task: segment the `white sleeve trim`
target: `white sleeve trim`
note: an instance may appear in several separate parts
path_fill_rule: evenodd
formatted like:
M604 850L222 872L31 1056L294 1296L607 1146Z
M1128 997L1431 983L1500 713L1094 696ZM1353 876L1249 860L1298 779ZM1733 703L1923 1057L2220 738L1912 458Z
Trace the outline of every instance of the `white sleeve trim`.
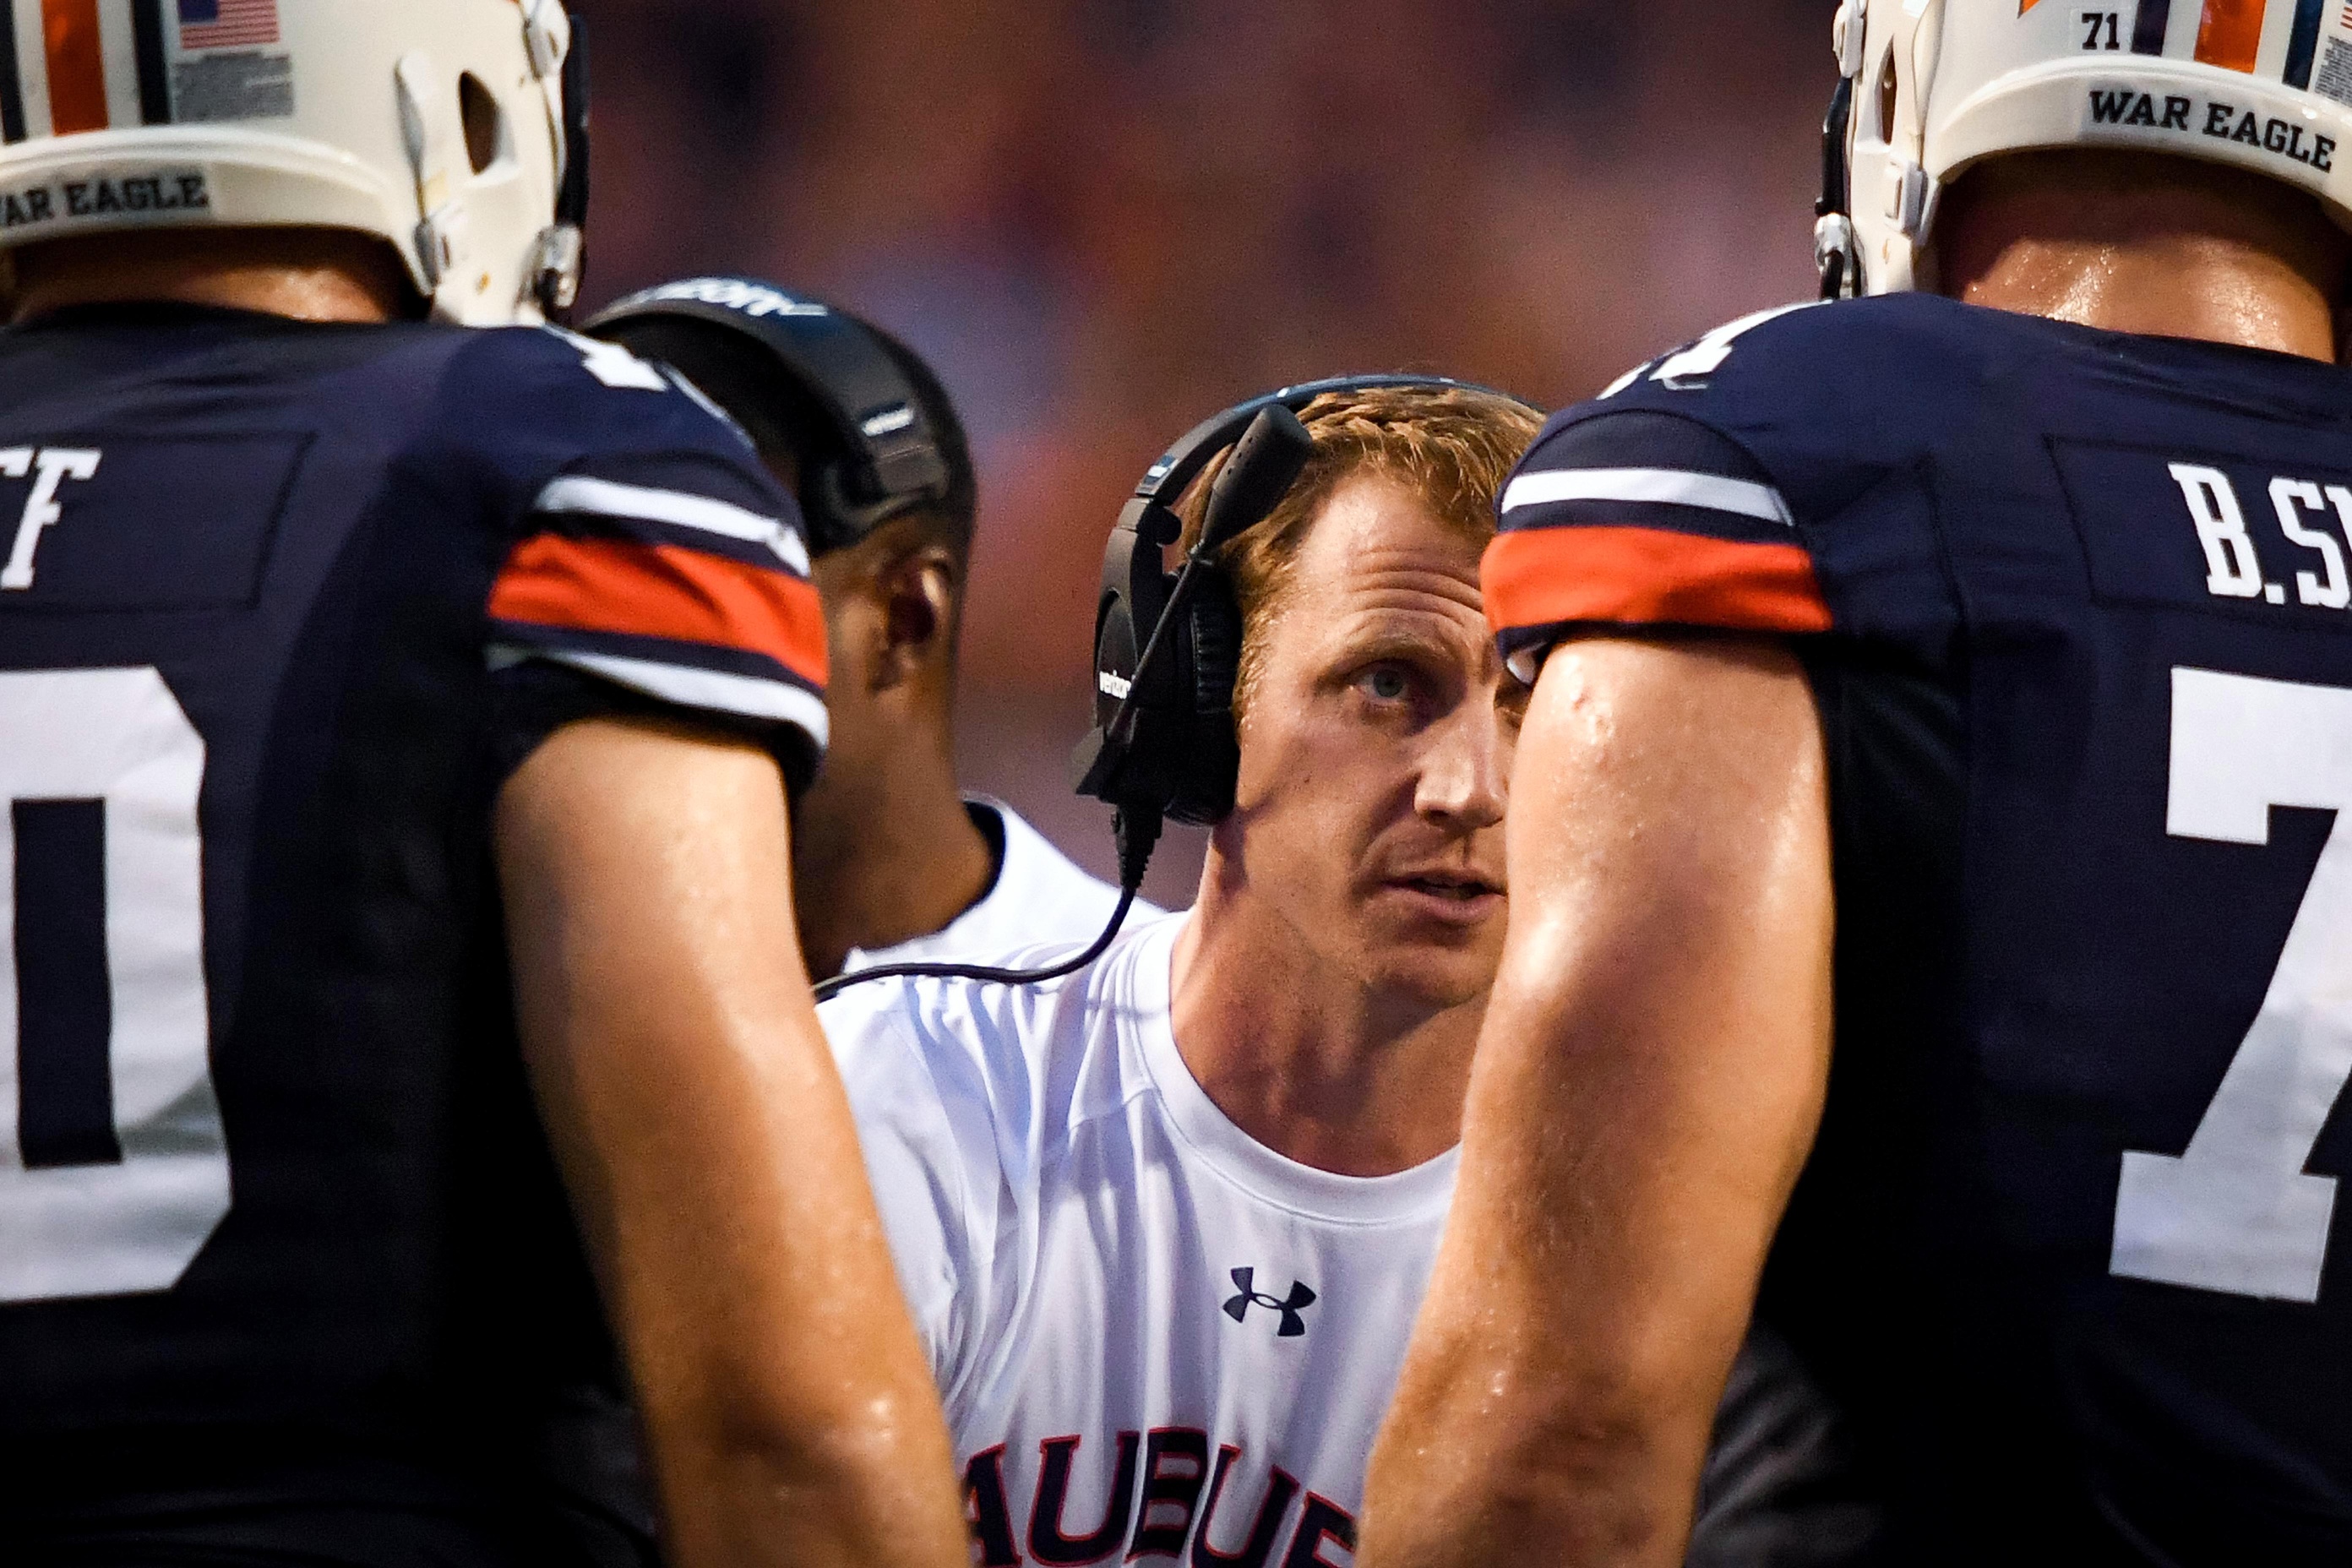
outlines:
M1502 511L1552 502L1588 500L1674 504L1733 514L1792 527L1794 519L1781 493L1769 485L1682 470L1651 468L1565 469L1523 474L1510 482L1504 494Z
M820 749L829 742L827 710L820 696L790 683L689 667L572 649L521 648L506 644L490 649L494 668L534 658L581 669L633 690L688 708L791 723L806 731Z
M682 492L635 486L583 476L555 479L541 493L535 507L539 511L625 517L693 529L743 542L768 545L786 565L803 576L810 572L810 559L803 540L780 521L710 498Z

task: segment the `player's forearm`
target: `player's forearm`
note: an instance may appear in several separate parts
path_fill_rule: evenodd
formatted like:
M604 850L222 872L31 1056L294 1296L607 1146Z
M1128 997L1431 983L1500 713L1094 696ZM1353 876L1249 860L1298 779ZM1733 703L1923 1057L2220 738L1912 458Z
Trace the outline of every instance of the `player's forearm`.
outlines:
M944 1423L867 1187L849 1111L820 1046L771 1053L798 1058L810 1080L786 1097L800 1107L794 1134L772 1159L775 1186L743 1216L759 1255L732 1261L736 1284L678 1291L676 1284L728 1258L731 1242L719 1226L696 1241L693 1199L660 1198L641 1211L642 1227L687 1241L682 1249L649 1236L623 1260L620 1311L642 1391L678 1568L790 1563L799 1568L877 1563L961 1568L968 1554ZM765 1331L729 1333L730 1325L766 1321Z
M1564 1568L1665 1568L1683 1558L1713 1410L1747 1313L1737 1261L1718 1278L1695 1279L1679 1249L1633 1246L1643 1228L1598 1201L1609 1190L1629 1212L1655 1211L1626 1192L1674 1182L1673 1173L1587 1126L1496 1114L1502 1101L1545 1096L1534 1075L1504 1071L1475 1089L1463 1182L1396 1396L1371 1461L1361 1563L1376 1568L1441 1568L1525 1561Z
M850 1111L812 1013L778 1035L752 1034L726 1050L727 1018L671 1005L665 1025L698 1037L699 1051L639 1049L652 1060L692 1057L704 1064L658 1095L625 1082L604 1085L579 1112L554 1121L591 1127L614 1177L599 1183L576 1150L571 1163L638 1393L680 1568L887 1563L952 1568L967 1556L945 1427L868 1188ZM588 1037L582 1048L620 1058L631 1053L622 1039Z
M1777 650L1600 644L1562 648L1543 676L1517 754L1510 837L1512 927L1473 1070L1455 1205L1367 1490L1366 1563L1387 1568L1498 1561L1662 1565L1680 1560L1714 1410L1745 1328L1763 1258L1817 1124L1827 1061L1828 890L1818 731L1801 673Z
M558 734L516 774L501 804L499 844L523 1047L543 1118L625 1353L681 1564L887 1563L951 1568L966 1559L943 1419L893 1271L848 1106L801 972L789 904L789 842L781 781L763 755L622 726L583 725Z
M1612 1242L1610 1216L1593 1213L1594 1166L1617 1157L1592 1147L1555 1164L1564 1147L1518 1121L1496 1127L1490 1102L1486 1135L1465 1154L1481 1163L1458 1198L1397 1394L1371 1459L1360 1563L1371 1568L1452 1568L1502 1562L1544 1563L1549 1568L1665 1568L1683 1560L1714 1408L1745 1317L1745 1297L1696 1311L1668 1308L1677 1294L1719 1297L1722 1289L1677 1292L1654 1264Z
M773 1191L733 1226L722 1222L695 1240L692 1202L663 1200L639 1212L640 1246L625 1247L614 1270L617 1311L639 1384L677 1568L786 1564L800 1568L881 1563L960 1568L968 1556L945 1426L865 1182L846 1106L832 1084L812 1084L801 1098L804 1113ZM761 1255L728 1260L733 1228ZM644 1234L654 1228L687 1239L678 1248ZM716 1270L734 1275L733 1286L709 1278ZM703 1289L676 1288L699 1275Z

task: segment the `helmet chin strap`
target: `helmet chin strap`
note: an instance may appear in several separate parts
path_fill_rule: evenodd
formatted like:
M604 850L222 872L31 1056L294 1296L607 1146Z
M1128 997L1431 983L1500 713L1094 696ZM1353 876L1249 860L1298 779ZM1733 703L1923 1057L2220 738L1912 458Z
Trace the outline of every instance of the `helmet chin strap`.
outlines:
M1815 254L1822 299L1828 302L1857 295L1862 288L1860 260L1851 213L1852 187L1849 149L1853 128L1855 84L1851 77L1842 78L1832 98L1823 129L1822 164L1822 192L1816 204Z
M1864 113L1883 113L1875 100L1868 20L1874 9L1868 0L1843 0L1833 21L1833 44L1841 77L1823 126L1822 193L1816 205L1815 257L1823 300L1930 286L1931 268L1924 249L1943 187L1925 168L1926 98L1940 42L1943 0L1906 0L1892 25L1886 49L1876 57L1884 71L1900 60L1888 124L1875 127L1887 151L1883 187L1867 176L1875 172L1855 166ZM1895 236L1874 253L1866 255L1864 226L1856 221L1856 201L1880 200Z
M561 100L561 123L552 127L562 161L554 226L542 233L528 275L531 292L547 320L566 321L579 294L585 262L585 232L590 194L590 87L586 39L581 24L555 0L541 0L531 10L526 34L534 68L543 81L554 75ZM562 28L560 39L553 29L558 23Z
M436 300L459 266L462 248L451 133L453 117L442 113L437 75L430 56L415 50L400 58L394 69L394 86L404 145L414 175L421 217L414 237L428 295Z
M1942 0L1905 0L1895 20L1890 58L1904 62L1897 73L1893 124L1886 128L1889 150L1885 210L1899 236L1890 255L1881 258L1888 272L1879 291L1903 291L1933 288L1932 268L1926 247L1940 200L1942 184L1926 167L1927 104L1941 49Z

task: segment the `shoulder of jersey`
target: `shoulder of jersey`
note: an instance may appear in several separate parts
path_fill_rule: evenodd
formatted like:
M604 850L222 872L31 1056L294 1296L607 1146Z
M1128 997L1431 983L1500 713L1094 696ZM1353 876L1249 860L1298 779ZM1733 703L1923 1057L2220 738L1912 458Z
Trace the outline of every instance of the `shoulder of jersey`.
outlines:
M995 1128L984 1143L1014 1160L1042 1139L1048 1142L1129 1100L1139 1079L1125 1033L1109 1023L1132 1015L1136 950L1157 921L1117 941L1104 959L1075 975L1036 985L1006 985L963 979L889 980L853 988L822 1005L820 1016L858 1116L890 1117L909 1102L937 1102L952 1123ZM983 962L1009 968L1045 967L1073 955L1067 943L1022 949L989 956Z
M1035 986L1011 986L968 979L892 977L854 985L820 1005L819 1018L861 1118L907 1094L1019 1105L1034 1100L1030 1089L1055 1032L1052 1026L1069 980ZM978 962L1011 965L1024 963L1030 955L988 955Z
M1897 295L1829 304L1795 305L1743 317L1631 371L1598 395L1554 416L1518 466L1502 500L1504 528L1607 522L1732 529L1732 536L1778 537L1834 511L1850 479L1908 461L1976 407L1989 370L2010 358L2004 317L1932 296Z
M2012 352L2024 320L1925 294L1900 294L1827 304L1800 303L1739 318L1630 371L1596 397L1570 408L1551 421L1554 429L1611 413L1637 408L1671 413L1765 433L1808 434L1815 442L1868 446L1927 421L1930 408L1959 395Z
M620 517L642 524L643 545L675 544L740 557L752 564L782 565L804 578L810 567L795 509L761 463L747 437L688 382L620 347L548 327L468 331L469 343L450 364L440 392L442 437L501 470L518 488L516 499L542 515Z
M682 378L615 345L551 327L467 331L463 348L452 360L443 392L457 431L491 437L508 433L561 437L578 448L613 443L708 447L750 466L756 460L748 438L735 424Z
M1979 417L1986 377L2025 345L2005 318L1932 296L1895 296L1829 305L1792 307L1742 319L1643 366L1549 423L1507 484L1500 503L1502 531L1485 570L1488 614L1517 667L1570 625L1685 626L1784 634L1822 633L1832 624L1811 554L1809 533L1889 474L1908 467L1958 421Z
M787 723L824 743L825 631L796 510L740 433L685 383L615 347L551 330L480 331L443 384L440 441L494 478L517 535L489 599L498 657L564 664L674 706L761 723Z

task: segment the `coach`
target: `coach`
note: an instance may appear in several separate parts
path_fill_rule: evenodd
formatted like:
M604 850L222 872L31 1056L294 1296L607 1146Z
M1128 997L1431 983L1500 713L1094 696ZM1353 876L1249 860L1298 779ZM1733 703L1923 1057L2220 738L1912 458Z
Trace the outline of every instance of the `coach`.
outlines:
M1062 1564L1162 1556L1206 1568L1297 1568L1348 1561L1367 1456L1394 1382L1450 1201L1466 1077L1507 922L1502 822L1521 695L1492 651L1477 581L1496 489L1538 426L1526 406L1472 388L1402 383L1325 395L1303 410L1313 454L1279 506L1227 546L1221 562L1241 611L1236 807L1214 831L1194 911L1146 922L1068 980L1029 989L940 981L877 983L825 1006L903 1279L948 1407L980 1563ZM1740 1418L1694 1560L1751 1563L1830 1561L1856 1533L1825 1458L1827 1423L1787 1365L1751 1355L1733 1395Z

